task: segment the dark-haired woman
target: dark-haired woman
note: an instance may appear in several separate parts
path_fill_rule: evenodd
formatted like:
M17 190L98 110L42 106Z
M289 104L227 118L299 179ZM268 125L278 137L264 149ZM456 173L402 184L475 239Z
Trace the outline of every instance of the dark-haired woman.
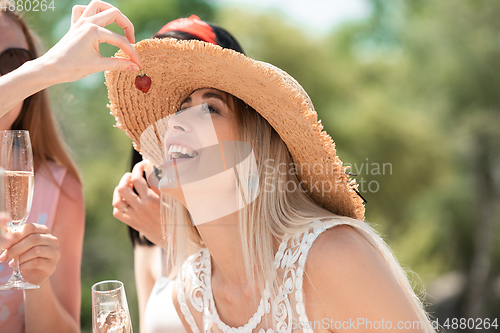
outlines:
M81 295L80 272L85 216L84 203L81 180L76 166L65 150L50 105L47 91L43 89L55 83L73 81L93 72L115 68L138 70L138 65L129 60L121 61L99 57L96 47L103 40L127 49L131 56L138 62L138 58L128 42L133 42L133 29L131 23L111 5L98 1L92 1L89 6L77 6L73 8L72 27L66 36L53 48L38 59L34 36L23 19L18 13L5 9L0 12L0 130L29 130L34 157L35 185L32 207L27 223L21 232L8 233L0 237L0 283L5 283L10 277L12 269L9 264L13 258L19 258L20 269L25 280L41 287L31 290L12 290L0 291L0 332L18 333L25 332L79 332ZM102 26L115 20L126 29L129 39L110 32L105 32Z

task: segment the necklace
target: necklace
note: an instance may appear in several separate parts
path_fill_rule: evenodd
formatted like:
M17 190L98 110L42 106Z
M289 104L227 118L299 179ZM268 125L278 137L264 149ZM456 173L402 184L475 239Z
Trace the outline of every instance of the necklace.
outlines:
M211 320L208 320L205 324L205 332L208 332L212 322L214 322L223 333L251 333L261 321L264 315L270 312L271 305L270 304L270 298L271 294L270 290L270 286L268 282L266 282L266 286L263 292L263 296L255 313L245 325L237 328L228 326L220 318L215 304L211 287L211 261L208 257L207 264L208 271L207 282L209 290L207 290L207 294L210 311L205 311L204 315ZM275 256L274 267L278 268L287 244L286 239L283 239Z
M226 325L220 318L216 308L211 285L211 256L207 248L203 248L188 258L179 273L176 284L178 301L182 312L193 333L200 333L200 328L206 333L211 332L215 323L222 333L251 333L261 321L266 313L270 313L271 319L276 327L267 329L261 328L257 333L291 333L293 325L291 321L295 318L304 323L309 322L303 300L302 281L307 255L314 240L325 230L341 223L336 221L316 226L319 221L311 223L311 227L303 232L284 236L274 259L274 269L283 271L283 283L278 282L276 294L271 303L270 297L273 284L267 280L257 311L245 325L236 328ZM201 328L197 324L192 314L186 297L188 297L192 307L202 316ZM304 326L303 333L313 333L312 329ZM190 290L185 289L185 282L190 282L191 286ZM296 303L292 303L288 297L294 297Z

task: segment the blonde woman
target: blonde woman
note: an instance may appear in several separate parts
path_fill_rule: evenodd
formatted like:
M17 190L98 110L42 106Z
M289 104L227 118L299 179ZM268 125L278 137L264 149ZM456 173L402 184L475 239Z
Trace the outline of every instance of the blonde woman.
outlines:
M27 223L21 232L9 233L0 237L0 283L5 283L10 277L13 268L8 263L14 258L19 258L20 269L26 281L39 285L39 289L0 291L0 331L12 333L31 332L79 332L81 294L80 281L80 272L85 216L81 179L74 163L66 152L50 107L47 91L42 90L52 84L76 80L92 72L109 68L126 68L132 64L131 60L119 61L100 57L95 47L101 41L107 40L116 44L128 44L131 54L137 57L126 38L101 31L100 23L116 20L127 29L133 42L133 29L128 20L109 4L95 1L88 6L74 6L72 28L62 41L43 56L38 59L33 36L21 16L5 7L0 13L0 130L28 130L31 138L34 158L35 184L32 208ZM2 229L6 221L3 217Z
M336 153L332 138L324 132L309 97L296 81L280 69L207 43L191 41L149 40L135 45L151 83L149 91L144 92L134 88L135 75L127 72L108 72L106 76L111 108L119 126L134 141L136 149L155 166L148 175L149 183L159 188L166 200L165 234L167 261L179 270L172 297L186 330L192 332L362 332L433 332L428 316L393 254L378 234L365 223L363 202Z
M132 149L132 172L124 175L115 190L113 196L113 214L116 218L129 225L129 233L134 249L134 264L136 287L139 305L140 331L150 333L167 331L172 333L185 331L175 311L170 316L165 314L165 308L174 308L170 297L174 284L175 272L161 265L161 258L163 254L159 247L155 246L152 242L161 243L160 204L159 195L149 188L143 175L144 170L147 166L142 157L136 150ZM163 26L152 38L173 38L183 40L200 40L244 53L237 40L226 30L216 25L201 20L195 14L187 18L180 18L172 21ZM140 224L141 236L132 226ZM123 209L123 201L128 205Z

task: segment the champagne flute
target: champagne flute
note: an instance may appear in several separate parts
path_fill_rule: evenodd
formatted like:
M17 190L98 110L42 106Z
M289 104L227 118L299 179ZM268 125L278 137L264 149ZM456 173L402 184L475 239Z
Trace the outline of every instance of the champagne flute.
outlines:
M5 213L5 209L4 190L4 170L0 165L0 213ZM0 236L4 236L6 232L6 227L0 226Z
M96 283L92 287L92 333L133 333L131 323L124 286L122 282L114 280L109 280Z
M10 232L16 232L22 230L30 212L32 202L34 183L34 173L32 149L28 131L22 130L6 130L0 132L1 147L0 150L0 167L4 169L3 176L3 188L5 211L10 215L10 220L8 223L8 228ZM0 286L0 290L21 289L36 289L40 286L28 282L24 280L19 269L19 263L18 258L14 260L14 268L12 276L8 282Z

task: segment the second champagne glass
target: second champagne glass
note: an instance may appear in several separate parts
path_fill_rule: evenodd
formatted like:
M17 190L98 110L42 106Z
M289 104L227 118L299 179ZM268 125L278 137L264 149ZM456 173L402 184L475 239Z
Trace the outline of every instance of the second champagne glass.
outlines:
M8 130L4 131L0 131L1 138L0 157L0 167L4 169L3 184L5 210L10 216L10 220L8 226L10 232L15 232L21 230L26 222L31 209L34 184L34 174L33 157L30 139L28 131L20 130ZM24 280L19 269L19 260L15 259L14 270L10 279L6 284L0 285L0 290L21 289L35 289L40 287Z
M133 333L132 329L129 311L123 283L116 280L109 280L96 283L92 287L92 333Z

